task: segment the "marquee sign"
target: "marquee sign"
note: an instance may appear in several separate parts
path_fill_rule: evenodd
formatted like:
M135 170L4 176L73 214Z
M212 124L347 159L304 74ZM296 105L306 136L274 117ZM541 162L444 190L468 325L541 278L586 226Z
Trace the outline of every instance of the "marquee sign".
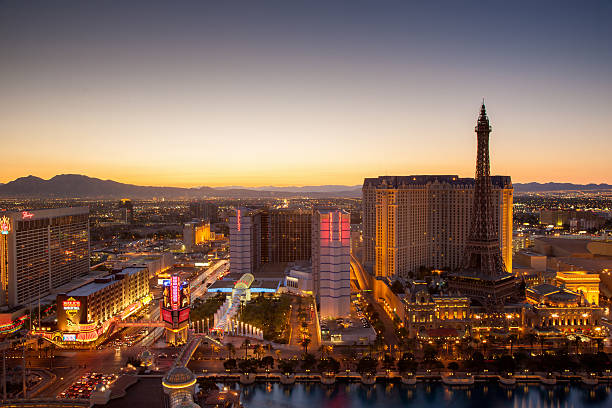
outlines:
M7 235L11 230L11 224L10 219L6 216L4 216L0 218L0 233L3 235Z
M179 306L179 297L180 285L179 276L173 275L171 278L171 297L172 309L174 310L178 310Z
M67 315L71 318L75 318L73 317L79 312L81 305L81 301L77 300L72 297L71 297L66 300L62 302L62 306Z
M35 216L34 215L34 214L28 211L22 211L22 219L29 219Z

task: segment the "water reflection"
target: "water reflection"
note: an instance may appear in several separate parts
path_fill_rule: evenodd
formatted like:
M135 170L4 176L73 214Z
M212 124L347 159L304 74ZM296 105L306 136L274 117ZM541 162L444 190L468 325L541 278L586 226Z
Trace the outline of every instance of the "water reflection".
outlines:
M408 407L429 408L445 407L466 408L477 406L503 408L595 408L612 406L612 399L609 386L583 387L579 385L565 385L555 387L534 385L516 387L511 389L499 386L495 383L477 384L468 388L449 387L439 383L420 383L415 386L408 386L397 383L391 385L381 383L371 386L341 383L330 386L315 384L298 384L287 386L276 383L262 383L248 386L230 385L231 388L240 389L244 407L249 408L291 407L304 408L339 408L343 407L370 408Z

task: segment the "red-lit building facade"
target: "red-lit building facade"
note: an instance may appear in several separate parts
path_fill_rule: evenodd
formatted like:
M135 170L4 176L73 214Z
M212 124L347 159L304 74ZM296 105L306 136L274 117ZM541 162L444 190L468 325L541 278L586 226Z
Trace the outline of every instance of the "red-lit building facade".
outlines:
M188 281L182 281L178 275L172 275L169 281L164 284L163 289L163 295L160 306L161 316L166 328L166 339L168 344L181 344L187 341L187 331L189 324L190 302L190 289Z

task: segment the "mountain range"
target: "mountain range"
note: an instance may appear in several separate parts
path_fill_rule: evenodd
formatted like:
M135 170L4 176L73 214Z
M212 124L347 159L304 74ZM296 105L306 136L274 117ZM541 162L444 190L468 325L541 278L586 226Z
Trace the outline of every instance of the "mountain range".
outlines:
M149 199L155 197L163 197L168 199L185 198L191 199L215 197L222 198L262 198L307 196L314 198L339 197L361 197L361 185L330 185L295 187L297 186L284 187L268 186L251 188L242 186L212 187L205 186L190 188L143 186L121 183L110 180L104 180L76 174L61 174L47 180L33 176L22 177L5 184L0 184L0 197L9 198L120 198L127 197L137 199ZM569 191L612 191L612 185L606 184L590 184L554 183L514 183L515 193Z

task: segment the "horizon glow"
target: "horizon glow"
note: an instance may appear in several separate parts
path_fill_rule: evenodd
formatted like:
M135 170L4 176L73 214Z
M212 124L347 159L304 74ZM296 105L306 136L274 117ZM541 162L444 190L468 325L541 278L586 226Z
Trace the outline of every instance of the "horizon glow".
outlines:
M514 182L612 183L612 121L611 29L612 3L598 0L585 5L569 2L500 2L484 7L478 2L409 5L402 2L246 2L242 5L187 1L177 5L159 1L50 3L8 1L0 8L0 83L4 96L0 101L3 166L0 183L31 174L46 179L58 174L79 174L138 185L190 187L199 186L254 186L360 185L367 176L423 174L456 174L462 177L474 177L476 138L474 127L483 96L491 123L491 174L510 175Z

